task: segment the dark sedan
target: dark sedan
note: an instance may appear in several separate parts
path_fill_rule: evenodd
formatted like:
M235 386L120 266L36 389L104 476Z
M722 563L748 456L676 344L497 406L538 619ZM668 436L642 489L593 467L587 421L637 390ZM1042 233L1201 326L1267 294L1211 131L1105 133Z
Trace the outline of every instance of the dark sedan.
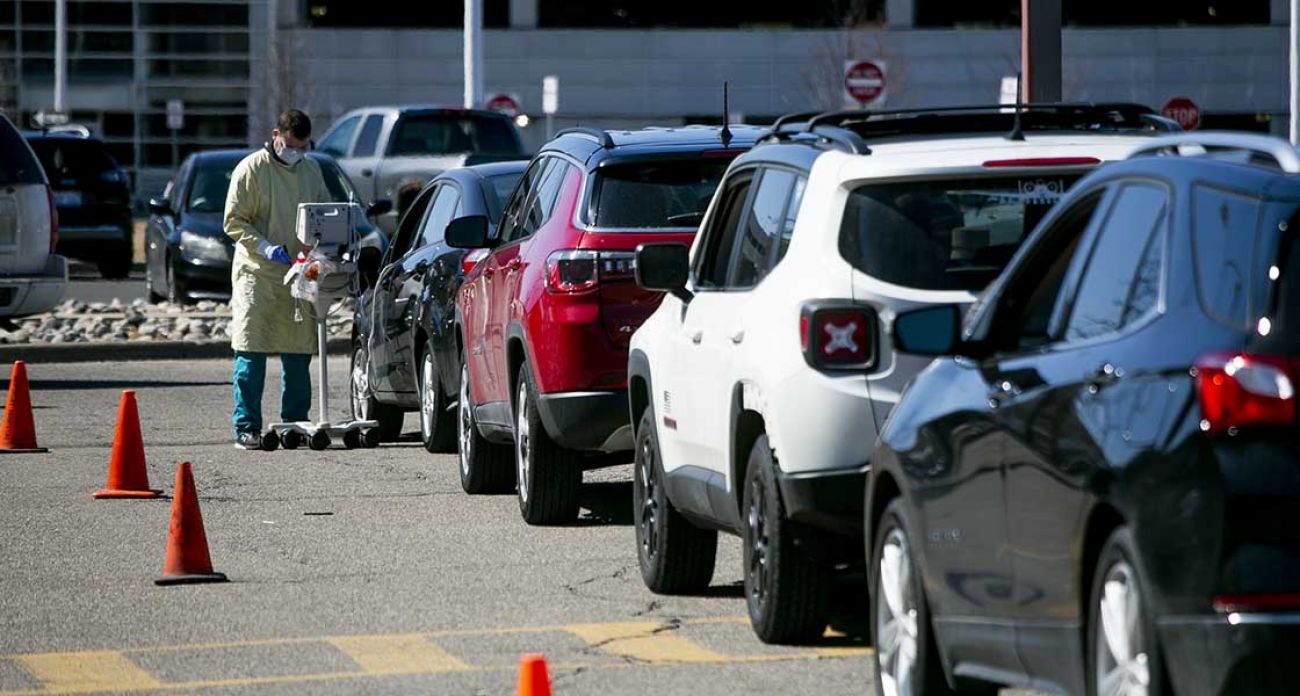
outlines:
M917 377L891 415L872 457L866 522L878 682L884 694L946 693L986 681L1078 694L1155 695L1294 694L1294 660L1300 653L1300 416L1300 157L1281 139L1205 132L1153 141L1145 154L1211 150L1212 156L1136 156L1086 177L1057 205L960 326L957 306L933 307L900 314L893 323L898 350L941 357Z
M420 410L422 442L430 452L455 451L455 428L446 406L454 400L459 386L459 350L454 329L455 299L466 269L482 254L482 250L468 252L448 246L444 239L445 227L455 218L479 214L498 221L502 207L529 162L513 161L452 169L436 177L421 190L403 216L372 289L366 291L358 305L354 325L351 395L357 416L380 421L381 438L390 442L400 435L405 411Z
M185 160L161 197L150 201L151 216L146 230L146 284L150 302L165 300L182 303L198 299L229 300L231 292L231 268L234 243L224 233L222 220L227 191L235 166L250 153L244 150L216 150L193 154ZM313 152L307 155L319 163L333 202L346 202L355 189L338 165L327 155ZM355 228L363 247L373 247L379 254L387 246L386 238L359 209ZM381 215L391 204L384 200L369 205L368 214Z

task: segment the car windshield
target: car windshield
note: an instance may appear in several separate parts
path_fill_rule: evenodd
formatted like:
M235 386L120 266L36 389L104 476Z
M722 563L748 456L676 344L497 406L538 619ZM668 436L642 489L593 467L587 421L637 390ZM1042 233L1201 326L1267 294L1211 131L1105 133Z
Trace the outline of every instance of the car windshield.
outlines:
M209 162L201 162L196 168L190 187L186 208L190 213L219 213L224 210L225 200L234 169L239 160L217 160ZM337 165L331 161L317 160L320 165L325 184L330 194L330 202L346 202L349 198L349 193L353 190Z
M104 172L116 170L117 164L99 142L57 137L35 138L31 142L33 150L50 178L68 178L97 177Z
M588 210L588 221L593 226L603 228L634 229L657 228L689 228L698 225L730 160L726 158L653 161L615 164L599 168Z
M519 142L510 123L502 118L453 113L429 113L403 116L398 122L388 150L388 156L458 154L469 153L483 155L517 155L520 151Z
M1077 174L1061 174L918 181L862 185L849 192L840 233L839 245L842 256L857 269L887 283L925 290L981 290L1003 269L1023 240L1072 183L1079 178Z

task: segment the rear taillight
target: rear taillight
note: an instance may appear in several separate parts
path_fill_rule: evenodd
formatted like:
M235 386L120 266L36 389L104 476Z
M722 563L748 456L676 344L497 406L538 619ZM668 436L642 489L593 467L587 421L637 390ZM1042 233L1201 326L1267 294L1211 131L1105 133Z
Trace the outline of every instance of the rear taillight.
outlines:
M1196 361L1195 371L1202 414L1201 429L1212 434L1219 434L1247 427L1295 425L1297 416L1296 384L1300 382L1300 359L1272 356L1228 353L1204 356Z
M871 367L875 361L876 314L871 308L838 302L818 302L804 305L800 318L800 338L802 351L808 365L818 370L861 369Z
M630 252L600 252L589 250L559 250L549 255L546 262L546 284L549 291L570 294L586 292L597 287L600 282L633 279L635 275L635 255Z
M50 217L50 236L49 251L51 254L55 253L58 242L59 226L58 212L52 187L46 186L47 199Z
M1225 613L1263 611L1293 610L1300 609L1300 594L1294 593L1279 593L1275 594L1222 595L1214 597L1212 604L1215 611Z

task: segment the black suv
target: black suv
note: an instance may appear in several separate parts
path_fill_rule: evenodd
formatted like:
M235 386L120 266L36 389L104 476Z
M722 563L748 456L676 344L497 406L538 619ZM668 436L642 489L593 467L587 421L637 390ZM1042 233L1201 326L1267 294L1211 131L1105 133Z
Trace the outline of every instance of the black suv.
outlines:
M873 455L865 503L879 686L911 685L911 694L943 693L975 678L1078 694L1295 694L1293 666L1300 649L1300 395L1300 155L1284 141L1252 134L1197 133L1152 140L1127 161L1104 167L1073 186L960 324L956 305L901 312L892 324L897 349L941 358L918 376L891 415Z
M104 278L125 278L129 273L133 260L133 235L131 217L131 198L128 175L109 154L103 142L76 132L48 131L23 134L44 168L52 190L59 220L58 252L66 256L94 262Z

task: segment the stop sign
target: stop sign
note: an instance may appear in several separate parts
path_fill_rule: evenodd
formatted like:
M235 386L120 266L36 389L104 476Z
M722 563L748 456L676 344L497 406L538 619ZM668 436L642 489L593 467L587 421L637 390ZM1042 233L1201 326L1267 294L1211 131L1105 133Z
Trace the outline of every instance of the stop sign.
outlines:
M1190 98L1178 96L1170 99L1164 104L1161 111L1162 115L1175 121L1186 131L1196 130L1200 123L1201 115L1199 107Z
M485 102L486 109L499 112L504 113L510 116L515 116L519 114L521 106L517 98L513 95L505 93L498 93L490 96Z
M884 91L885 85L885 73L882 65L872 61L863 60L846 62L844 81L845 90L853 99L862 104L868 104L880 98Z

